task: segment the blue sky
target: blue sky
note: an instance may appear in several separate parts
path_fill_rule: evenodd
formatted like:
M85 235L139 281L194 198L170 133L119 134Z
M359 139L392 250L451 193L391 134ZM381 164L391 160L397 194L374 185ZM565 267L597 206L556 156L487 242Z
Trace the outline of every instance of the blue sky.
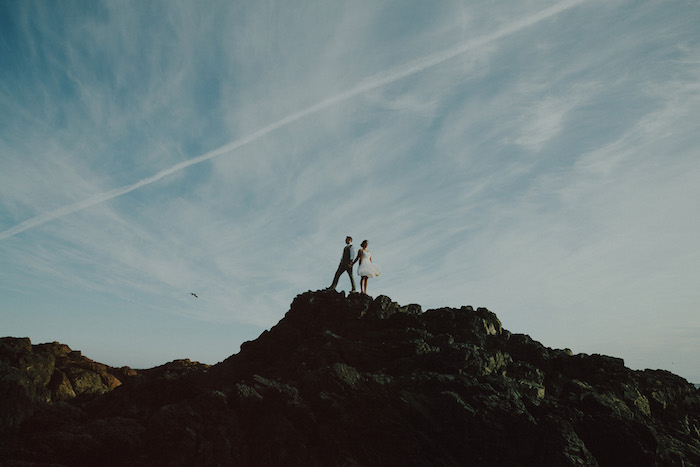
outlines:
M700 383L700 247L700 182L700 5L695 1L367 1L211 1L207 2L0 2L0 335L29 336L35 343L58 340L96 360L116 366L149 367L182 357L216 364L280 320L297 294L329 286L347 235L367 240L383 274L369 283L369 293L428 308L469 305L488 307L510 331L526 333L548 346L619 356L632 368L663 368ZM338 289L350 288L346 276Z

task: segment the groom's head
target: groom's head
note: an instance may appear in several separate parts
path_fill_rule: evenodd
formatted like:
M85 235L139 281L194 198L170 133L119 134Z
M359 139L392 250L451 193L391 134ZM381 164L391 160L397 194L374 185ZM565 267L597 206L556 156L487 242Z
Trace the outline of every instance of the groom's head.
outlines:
M348 236L346 238L346 244L351 244L352 242L352 237Z

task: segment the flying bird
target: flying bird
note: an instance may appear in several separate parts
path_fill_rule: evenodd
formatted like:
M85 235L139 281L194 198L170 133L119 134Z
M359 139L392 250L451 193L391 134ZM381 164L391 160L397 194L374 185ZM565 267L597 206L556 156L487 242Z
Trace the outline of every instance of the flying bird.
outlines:
M190 295L195 296L193 297L198 298L198 296L194 293L190 293Z

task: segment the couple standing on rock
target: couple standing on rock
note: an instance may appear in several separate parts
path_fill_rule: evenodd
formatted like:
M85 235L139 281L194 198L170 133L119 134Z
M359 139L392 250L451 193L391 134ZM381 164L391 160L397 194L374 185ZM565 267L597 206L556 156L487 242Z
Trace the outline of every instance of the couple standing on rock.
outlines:
M354 249L352 245L352 237L346 236L346 245L343 251L342 257L330 289L335 290L339 279L343 272L347 272L350 278L352 288L351 292L356 292L356 288L353 273L353 267L355 263L359 261L357 273L361 276L361 289L363 294L367 294L367 282L370 277L377 277L380 273L380 268L372 263L371 253L368 249L368 241L364 240L361 244L361 248L355 258Z

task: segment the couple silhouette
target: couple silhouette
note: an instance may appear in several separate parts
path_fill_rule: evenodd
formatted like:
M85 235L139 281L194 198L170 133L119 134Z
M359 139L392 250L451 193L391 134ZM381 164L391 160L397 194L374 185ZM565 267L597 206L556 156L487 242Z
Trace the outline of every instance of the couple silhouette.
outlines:
M346 245L343 250L342 256L332 284L329 288L334 290L337 286L340 276L345 272L349 275L352 288L351 292L357 292L355 282L353 275L353 267L356 262L360 262L357 271L360 276L361 293L367 294L367 283L369 278L376 277L380 274L380 268L372 262L371 253L368 248L369 242L365 239L361 244L361 248L355 257L355 250L352 244L352 237L346 236Z

